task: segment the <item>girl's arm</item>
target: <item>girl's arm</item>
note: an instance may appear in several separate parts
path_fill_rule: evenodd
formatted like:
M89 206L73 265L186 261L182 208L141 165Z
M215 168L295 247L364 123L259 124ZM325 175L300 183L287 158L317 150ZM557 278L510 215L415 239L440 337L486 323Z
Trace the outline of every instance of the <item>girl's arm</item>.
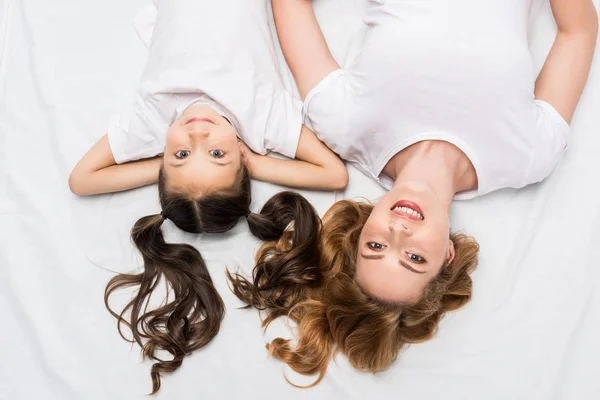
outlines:
M310 90L332 71L340 68L330 52L313 10L312 5L312 0L272 0L273 14L279 40L284 56L297 84L303 101Z
M157 182L159 170L162 163L162 156L149 159L122 164L116 164L109 143L106 133L84 156L74 168L69 178L69 188L76 195L89 195L121 191L139 187Z
M569 124L570 123L588 77L596 43L598 30L598 15L592 0L550 0L551 6L557 24L558 32L553 46L537 79L535 87L535 97L551 104Z
M255 179L295 188L321 190L340 190L346 188L348 181L348 172L342 160L323 143L317 137L308 127L302 126L298 147L296 153L296 160L286 160L255 154L242 142L239 143L250 174Z

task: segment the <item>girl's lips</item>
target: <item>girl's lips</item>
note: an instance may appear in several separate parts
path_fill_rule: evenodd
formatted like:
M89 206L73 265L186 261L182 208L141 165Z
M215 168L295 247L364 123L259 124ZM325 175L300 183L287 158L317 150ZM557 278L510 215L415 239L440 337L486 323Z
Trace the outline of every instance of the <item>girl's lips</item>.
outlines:
M406 207L411 209L415 211L425 218L425 216L421 208L417 203L407 200L402 200L395 203L391 209L392 212L412 220L421 221L421 219L413 215L403 212L395 210L396 208L401 207Z
M211 119L204 117L193 117L186 121L184 125L187 125L191 123L198 122L207 122L212 124L216 124Z

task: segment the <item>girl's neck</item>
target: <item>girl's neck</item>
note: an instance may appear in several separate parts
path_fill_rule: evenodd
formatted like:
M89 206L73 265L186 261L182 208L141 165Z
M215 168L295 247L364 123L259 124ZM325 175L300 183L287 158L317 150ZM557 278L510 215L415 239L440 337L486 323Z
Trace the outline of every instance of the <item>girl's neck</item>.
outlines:
M475 170L469 159L460 149L445 141L422 141L408 147L395 155L384 167L383 173L393 179L396 186L399 182L416 181L424 183L431 187L443 203L449 206L456 193L477 188L477 178Z

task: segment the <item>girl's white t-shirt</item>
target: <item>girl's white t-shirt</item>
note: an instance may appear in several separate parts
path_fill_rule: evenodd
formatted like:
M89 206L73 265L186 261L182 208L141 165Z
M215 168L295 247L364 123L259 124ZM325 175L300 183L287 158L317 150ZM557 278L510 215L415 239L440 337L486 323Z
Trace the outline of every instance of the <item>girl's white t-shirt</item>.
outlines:
M478 178L478 190L459 194L457 198L470 198L506 187L519 188L542 180L549 175L566 147L570 129L567 123L549 103L534 99L534 74L527 41L528 0L370 0L365 20L368 30L363 49L353 61L325 77L306 97L303 110L305 121L328 146L363 172L389 189L393 182L381 172L389 160L402 149L422 140L441 140L449 142L461 149L474 165Z
M239 137L254 151L263 155L272 150L294 159L302 125L302 103L285 90L277 64L273 41L268 21L266 0L155 0L155 12L146 11L137 24L152 31L148 60L139 88L129 109L111 119L108 132L110 146L117 163L152 157L163 152L169 125L190 105L200 102L210 105L231 121ZM155 18L155 21L144 21L143 18Z

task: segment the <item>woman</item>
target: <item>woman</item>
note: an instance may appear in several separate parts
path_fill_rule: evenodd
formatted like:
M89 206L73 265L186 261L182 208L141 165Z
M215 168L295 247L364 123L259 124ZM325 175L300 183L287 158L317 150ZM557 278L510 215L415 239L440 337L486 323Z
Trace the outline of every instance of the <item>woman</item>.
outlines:
M556 39L540 75L535 80L527 42L528 0L424 0L370 0L365 19L368 31L361 54L342 69L335 61L319 28L310 0L271 0L281 46L304 101L303 113L321 140L342 157L389 190L374 207L349 201L339 202L326 214L322 231L320 271L324 283L295 291L296 295L274 305L261 277L269 273L259 269L252 284L241 285L238 278L236 295L249 304L269 311L269 319L287 313L299 323L299 344L293 347L287 340L275 339L268 347L272 355L288 363L297 372L324 375L332 351L343 352L355 368L375 373L390 366L403 345L430 339L444 313L464 305L471 295L470 272L476 267L478 246L472 239L450 233L449 212L452 199L468 199L507 187L519 188L540 181L550 174L567 144L571 119L589 74L598 28L597 13L591 0L550 0L558 28Z
M160 228L168 218L180 229L193 233L222 233L234 227L241 218L246 218L254 235L263 240L276 240L293 220L306 234L294 241L295 246L311 248L316 242L315 228L320 222L311 205L297 193L283 192L271 199L259 214L250 213L251 196L250 177L292 187L330 190L344 188L347 182L347 172L341 160L302 125L300 103L286 92L278 73L265 0L158 0L148 61L140 85L131 108L112 119L107 133L90 149L73 170L69 183L74 194L85 195L120 191L158 182L161 213L140 218L132 229L132 240L143 256L144 270L141 274L116 276L108 284L105 297L107 307L118 320L131 328L134 340L143 347L143 355L156 361L152 368L153 394L160 388L160 374L173 371L181 365L184 356L206 345L217 334L224 312L224 307L199 252L189 245L166 243ZM107 299L116 289L139 285L137 294L120 313L112 312ZM156 310L146 310L146 303L162 278L171 287L173 296ZM263 155L269 151L275 151L296 160L283 160ZM157 358L158 350L165 350L173 356L172 361Z

